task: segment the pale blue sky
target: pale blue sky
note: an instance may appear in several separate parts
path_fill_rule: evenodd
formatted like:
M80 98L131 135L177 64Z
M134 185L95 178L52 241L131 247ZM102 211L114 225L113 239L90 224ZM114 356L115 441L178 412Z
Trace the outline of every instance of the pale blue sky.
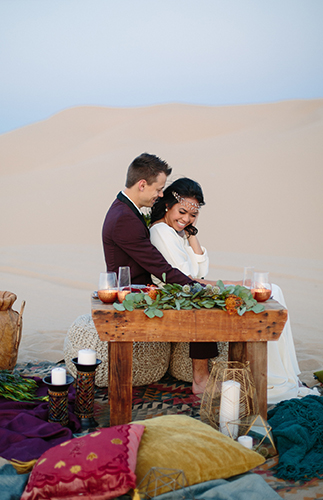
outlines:
M323 97L323 0L0 0L0 134L45 118L65 108L81 105L98 105L118 107L141 106L170 102L215 105L261 103L292 99L307 99Z

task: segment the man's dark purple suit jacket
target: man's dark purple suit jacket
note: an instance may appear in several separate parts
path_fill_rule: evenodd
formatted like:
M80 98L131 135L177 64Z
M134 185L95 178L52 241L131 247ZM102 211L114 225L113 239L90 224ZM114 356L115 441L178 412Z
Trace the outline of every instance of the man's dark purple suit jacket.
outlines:
M151 274L162 280L162 274L166 272L166 282L184 284L193 282L190 278L177 269L170 266L160 252L151 244L150 239L149 231L143 218L131 201L120 192L107 213L104 222L102 232L103 245L106 263L108 272L114 272L118 273L119 266L130 266L131 272L131 280L133 284L147 284L152 283Z

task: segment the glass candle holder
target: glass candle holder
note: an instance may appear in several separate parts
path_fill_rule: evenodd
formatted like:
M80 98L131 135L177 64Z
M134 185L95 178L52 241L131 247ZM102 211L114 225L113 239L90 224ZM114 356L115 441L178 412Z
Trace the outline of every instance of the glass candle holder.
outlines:
M113 303L117 299L118 291L117 277L115 272L108 272L106 273L100 273L99 282L98 296L101 301L105 303Z
M272 289L271 284L269 280L269 272L254 272L254 281L252 287L252 294L255 299L259 302L263 302L267 300L271 297Z

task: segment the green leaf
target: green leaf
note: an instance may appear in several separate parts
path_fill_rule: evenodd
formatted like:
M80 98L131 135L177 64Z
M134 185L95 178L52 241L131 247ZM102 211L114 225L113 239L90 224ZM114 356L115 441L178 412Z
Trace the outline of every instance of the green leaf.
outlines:
M155 316L159 317L159 318L163 317L163 313L162 310L158 309L155 309Z
M265 306L262 304L258 303L250 309L252 310L252 311L257 314L264 311L265 310Z
M132 311L134 310L134 306L133 302L131 302L124 300L123 303L124 306L127 311Z
M241 316L246 312L246 307L244 306L240 307L237 309L238 314Z
M154 301L153 300L149 295L145 295L145 300L148 305L152 305Z
M166 275L165 271L162 275L162 279L165 284L166 282Z
M144 294L140 292L140 293L133 294L136 296L133 298L133 302L137 304L138 304L143 301L145 296Z
M180 302L177 298L175 301L176 309L179 310L180 310L181 306Z
M136 298L138 294L134 292L132 292L126 295L124 300L126 300L130 302L133 302Z
M169 300L169 296L163 296L162 298L161 296L160 302L167 302Z
M153 309L148 308L144 310L144 313L150 318L156 317L155 316L155 310Z
M125 307L123 306L124 305L116 302L114 302L113 305L116 310L121 311L125 311Z
M223 280L218 280L216 283L217 287L218 285L220 289L220 294L224 292L225 291L225 287L222 281Z
M246 307L249 309L255 305L256 303L257 302L253 299L246 299L245 302Z
M219 300L215 300L215 302L217 306L223 308L221 307L225 307L225 301L221 299L217 299Z

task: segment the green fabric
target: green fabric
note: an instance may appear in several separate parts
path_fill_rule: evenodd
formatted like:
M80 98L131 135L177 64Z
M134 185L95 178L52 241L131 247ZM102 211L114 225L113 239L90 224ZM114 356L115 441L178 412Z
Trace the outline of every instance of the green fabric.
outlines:
M275 476L287 480L308 480L313 477L320 477L323 473L323 397L310 395L300 399L293 399L281 402L274 408L268 412L268 422L271 427L279 455L279 462Z

